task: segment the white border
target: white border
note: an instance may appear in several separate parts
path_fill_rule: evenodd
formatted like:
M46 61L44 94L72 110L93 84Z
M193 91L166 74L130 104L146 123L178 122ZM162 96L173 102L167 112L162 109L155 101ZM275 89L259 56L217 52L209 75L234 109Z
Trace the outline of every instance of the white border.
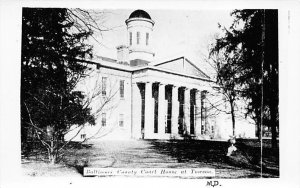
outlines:
M293 187L299 187L300 167L300 149L299 130L300 124L299 117L300 113L299 92L300 71L299 67L300 51L299 44L300 24L300 5L299 1L197 1L174 1L170 0L162 1L99 1L95 0L87 1L72 0L64 1L16 1L2 0L0 3L0 127L0 187L42 187L65 186L86 187L128 187L153 187L157 186L180 187L206 187L206 180L163 178L71 178L64 177L60 178L28 178L21 176L20 161L20 117L19 110L20 70L21 34L21 15L22 7L74 7L108 9L133 9L137 8L148 9L185 9L189 10L206 9L260 8L272 8L279 9L279 34L280 56L279 60L280 70L280 179L220 179L221 187L280 187L284 186Z

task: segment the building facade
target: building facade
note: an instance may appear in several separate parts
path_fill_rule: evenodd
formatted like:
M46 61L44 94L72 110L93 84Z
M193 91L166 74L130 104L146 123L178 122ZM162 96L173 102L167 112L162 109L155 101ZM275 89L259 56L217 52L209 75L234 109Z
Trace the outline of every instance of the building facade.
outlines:
M215 90L216 86L209 76L204 73L198 66L189 60L189 58L183 55L162 61L154 61L155 54L152 45L152 34L155 23L147 12L140 10L135 10L125 22L127 26L127 45L122 45L117 47L117 59L113 59L105 57L98 57L89 63L90 69L89 76L78 85L78 89L83 90L87 95L88 101L96 118L96 126L86 125L82 128L75 128L64 138L80 141L88 138L97 139L182 139L186 138L199 139L228 139L232 132L231 116L220 111L216 112L211 103L222 98ZM255 126L248 123L248 120L241 118L237 118L236 129L236 135L242 137L255 137Z

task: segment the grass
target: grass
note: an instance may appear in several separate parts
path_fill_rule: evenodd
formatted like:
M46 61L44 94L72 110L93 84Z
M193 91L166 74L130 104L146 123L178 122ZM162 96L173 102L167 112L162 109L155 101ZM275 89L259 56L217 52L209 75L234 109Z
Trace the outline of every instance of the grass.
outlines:
M92 167L135 168L155 167L160 168L198 168L207 167L216 169L216 178L255 178L260 177L261 173L260 152L260 143L256 140L237 140L236 146L239 150L231 156L226 158L227 149L229 145L227 142L213 141L185 140L143 140L139 141L106 141L95 143L92 145L80 145L73 143L64 151L64 155L57 165L50 166L45 162L46 152L39 153L37 149L23 157L23 166L25 170L25 174L31 176L60 176L64 175L73 176L82 176L83 168L87 166ZM263 150L262 177L279 177L279 149L273 150L270 144L271 140L264 140Z
M238 150L234 152L232 156L228 157L226 155L229 144L227 142L213 141L173 141L163 142L153 141L152 143L154 148L158 151L167 155L177 158L179 162L185 162L190 161L203 162L214 168L219 169L224 169L239 168L252 170L258 173L261 171L261 162L260 143L256 140L237 140L236 146ZM264 177L279 177L279 149L273 150L270 145L270 140L264 140L262 160L262 172Z

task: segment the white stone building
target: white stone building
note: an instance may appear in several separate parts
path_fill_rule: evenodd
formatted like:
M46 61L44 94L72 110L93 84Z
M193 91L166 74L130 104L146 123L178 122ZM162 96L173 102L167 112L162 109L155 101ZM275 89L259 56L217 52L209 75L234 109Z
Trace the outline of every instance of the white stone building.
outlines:
M221 99L221 96L214 96L210 98L211 94L215 93L213 81L195 64L183 55L162 61L154 61L155 51L152 47L152 34L155 23L147 12L140 10L135 10L125 22L127 26L127 36L128 40L126 45L117 46L117 60L104 57L98 57L90 62L91 72L89 77L79 84L78 88L85 91L92 100L92 104L93 113L97 114L96 126L85 125L83 129L75 128L64 138L68 140L72 138L76 141L84 140L85 138L102 139L181 139L187 137L197 139L210 139L227 140L232 133L232 129L231 116L221 112L212 114L212 110L209 104L214 100ZM255 137L255 126L249 123L244 119L237 118L236 123L236 135L243 137Z

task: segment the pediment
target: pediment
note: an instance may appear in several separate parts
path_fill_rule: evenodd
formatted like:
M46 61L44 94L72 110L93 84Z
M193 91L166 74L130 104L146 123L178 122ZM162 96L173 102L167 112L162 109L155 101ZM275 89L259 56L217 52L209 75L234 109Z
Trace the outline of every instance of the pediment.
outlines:
M158 63L157 62L154 66L165 69L180 73L186 74L188 75L195 76L207 79L209 79L209 76L208 76L198 67L189 60L183 56L182 57L176 58L171 60Z

